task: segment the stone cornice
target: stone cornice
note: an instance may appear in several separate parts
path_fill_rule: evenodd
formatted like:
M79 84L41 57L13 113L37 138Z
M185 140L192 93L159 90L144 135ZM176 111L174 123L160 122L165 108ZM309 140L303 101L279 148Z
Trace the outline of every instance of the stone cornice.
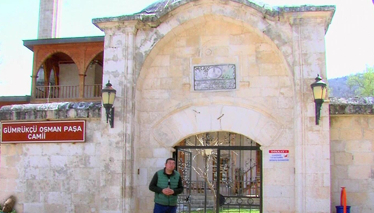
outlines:
M3 120L42 120L49 119L53 120L58 119L65 119L88 118L101 118L101 109L102 107L101 102L61 102L59 103L31 104L26 104L10 105L4 106L0 108L0 121Z
M134 35L137 30L138 26L141 25L139 20L135 19L131 19L124 21L125 20L121 20L116 17L108 19L106 18L99 22L93 22L94 25L103 31L107 30L105 29L120 28L124 28L127 30L125 31L131 32L131 30Z
M151 23L151 26L158 26L161 21L160 18L179 7L188 3L193 2L198 2L202 0L165 0L156 2L139 12L133 14L114 17L95 18L91 21L94 25L99 27L101 23L120 22L124 22L136 20L139 20L143 22ZM331 5L325 6L320 6L306 5L294 7L285 6L283 7L269 7L265 5L260 5L256 3L246 0L222 0L222 2L234 2L242 4L250 7L269 17L278 17L287 14L317 12L325 14L327 22L326 25L326 30L329 25L331 21L335 11L336 7Z
M330 115L352 115L356 114L369 115L374 115L374 97L365 97L363 98L330 98L329 111Z
M323 6L319 6L303 5L305 6L293 7L285 7L279 8L279 9L285 18L288 19L291 24L294 25L309 23L314 23L316 19L323 21L325 30L325 34L326 33L328 29L334 15L336 8L336 7L332 5Z
M16 120L61 119L84 118L101 118L101 102L62 102L60 103L30 104L21 104L4 106L0 108L0 120ZM331 116L336 115L360 115L358 114L367 115L374 115L374 97L366 97L364 98L330 98L329 103L329 112Z

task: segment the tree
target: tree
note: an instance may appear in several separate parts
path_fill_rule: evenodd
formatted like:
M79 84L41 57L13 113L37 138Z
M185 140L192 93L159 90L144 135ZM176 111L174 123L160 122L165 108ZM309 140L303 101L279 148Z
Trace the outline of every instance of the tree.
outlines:
M374 67L367 67L365 71L364 72L349 76L348 79L347 83L348 85L351 89L355 89L355 94L360 97L367 97L374 96Z
M215 185L214 181L210 179L208 174L211 169L211 166L213 161L217 162L217 154L215 151L211 150L201 149L197 149L196 152L198 152L194 155L193 159L195 159L197 155L203 156L203 167L204 168L192 166L193 169L199 177L203 178L208 187L211 191L213 195L214 206L213 207L213 211L215 211L216 206L217 202L216 204L217 193L215 189ZM207 138L205 138L200 135L200 136L196 135L196 138L199 144L203 146L206 146L208 141ZM217 138L213 138L214 139L208 143L212 146L216 146L220 145Z
M224 195L217 190L216 185L219 184L223 187L225 187L230 190L227 195L234 194L240 196L245 196L250 193L248 189L252 186L250 183L250 179L252 179L251 170L256 169L256 158L251 157L251 155L245 155L239 150L229 150L223 151L222 149L220 159L218 159L217 149L203 148L207 146L212 147L218 147L234 145L235 147L235 134L228 134L228 137L221 135L220 140L217 132L215 133L205 133L196 135L190 138L193 140L186 140L186 148L190 145L193 146L201 146L201 148L194 149L184 149L186 152L187 150L192 154L191 163L183 166L183 164L178 164L181 171L181 175L187 174L186 165L189 164L194 172L195 178L199 178L203 180L205 193L209 192L209 198L205 196L206 206L208 203L208 199L213 202L213 206L209 205L208 208L212 208L214 213L217 206L223 205L225 201ZM217 164L219 160L220 174L216 173L218 172ZM227 154L232 157L227 158Z

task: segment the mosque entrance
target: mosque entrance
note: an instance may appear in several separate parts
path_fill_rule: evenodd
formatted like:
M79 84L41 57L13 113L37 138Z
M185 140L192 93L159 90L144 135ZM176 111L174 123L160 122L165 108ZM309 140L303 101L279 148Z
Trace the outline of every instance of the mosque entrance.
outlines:
M260 149L260 145L251 139L239 134L228 132L210 132L192 136L187 138L182 141L175 147L176 151L174 156L177 160L177 169L181 174L184 186L184 192L178 197L178 212L183 213L211 213L226 212L249 213L262 213L262 153Z

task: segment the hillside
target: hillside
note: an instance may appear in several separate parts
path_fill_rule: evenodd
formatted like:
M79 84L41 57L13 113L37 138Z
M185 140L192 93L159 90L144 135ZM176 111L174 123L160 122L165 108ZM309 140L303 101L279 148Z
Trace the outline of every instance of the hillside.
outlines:
M343 76L345 77L335 78L329 79L328 82L329 97L346 98L355 97L354 89L350 89L347 83L348 76Z

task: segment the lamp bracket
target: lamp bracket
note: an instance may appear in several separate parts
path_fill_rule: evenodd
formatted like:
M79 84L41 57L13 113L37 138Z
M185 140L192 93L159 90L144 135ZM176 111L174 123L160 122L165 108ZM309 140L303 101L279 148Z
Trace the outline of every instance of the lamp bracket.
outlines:
M106 115L107 123L109 123L111 128L115 127L114 126L114 107L107 107L105 108L106 112Z

